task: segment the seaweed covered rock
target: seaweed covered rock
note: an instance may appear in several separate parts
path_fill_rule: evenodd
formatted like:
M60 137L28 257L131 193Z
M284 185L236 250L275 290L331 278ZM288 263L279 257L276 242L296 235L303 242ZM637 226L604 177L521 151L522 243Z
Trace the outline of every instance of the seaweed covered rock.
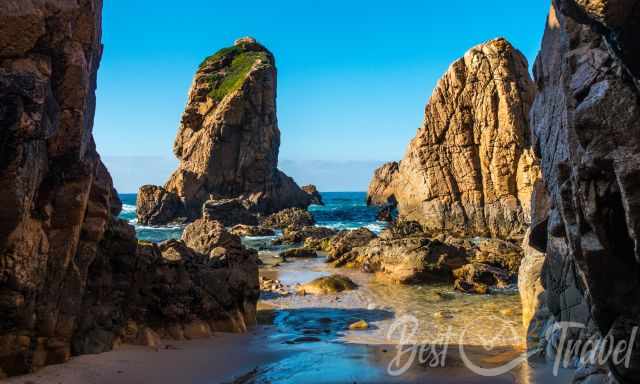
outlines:
M195 75L174 145L174 152L180 161L179 166L164 186L165 190L178 196L182 203L184 212L189 221L200 218L203 204L209 200L238 199L255 214L269 214L291 207L306 208L311 202L311 197L296 185L295 181L277 169L280 138L276 113L276 70L274 57L266 48L251 38L244 38L236 41L235 45L221 50L204 60ZM149 211L158 208L138 206L139 220L144 223Z
M340 293L340 292L357 289L358 286L348 277L341 275L332 275L330 276L322 277L314 280L308 283L306 283L298 287L298 293L302 294L323 295Z

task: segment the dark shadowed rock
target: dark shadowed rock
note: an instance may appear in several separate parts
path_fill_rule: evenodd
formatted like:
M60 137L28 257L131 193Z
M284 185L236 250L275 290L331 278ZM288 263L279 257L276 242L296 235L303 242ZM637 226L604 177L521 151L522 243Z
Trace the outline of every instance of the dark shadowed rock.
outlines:
M290 258L315 258L319 256L316 251L311 249L305 248L293 248L280 253L280 257L286 260Z
M240 199L224 199L222 200L210 200L205 202L202 207L203 212L202 217L208 220L220 221L224 226L231 226L236 224L253 225L258 225L258 218L246 207Z
M640 8L637 0L555 0L550 12L541 50L534 68L535 76L539 91L532 109L531 119L535 140L534 145L539 151L543 175L550 204L537 212L541 225L531 228L530 245L546 253L541 279L546 291L534 318L546 313L545 322L572 321L586 324L586 331L577 336L585 339L594 334L609 335L617 341L629 340L634 326L640 325L640 238L640 99L639 76ZM611 373L619 382L630 383L640 381L640 348L636 346L630 355L628 365L610 363ZM545 331L534 326L541 322L535 321L530 329L530 338Z
M325 205L320 194L315 185L307 185L300 188L311 197L311 204L321 205Z
M241 249L221 260L212 261L177 242L160 246L136 241L134 228L118 218L122 206L107 170L97 154L92 134L97 70L102 52L100 23L102 0L54 1L0 1L0 376L28 373L44 365L62 363L74 355L108 351L121 341L157 346L161 337L206 335L206 329L243 330L255 321L255 304L258 296L255 254ZM178 212L174 197L159 189L152 189L142 195L143 206L157 205L148 211L148 221L160 221Z
M162 225L174 221L183 221L186 219L183 205L179 198L176 194L167 191L161 187L150 185L146 185L140 188L137 197L137 218L139 223L150 225Z

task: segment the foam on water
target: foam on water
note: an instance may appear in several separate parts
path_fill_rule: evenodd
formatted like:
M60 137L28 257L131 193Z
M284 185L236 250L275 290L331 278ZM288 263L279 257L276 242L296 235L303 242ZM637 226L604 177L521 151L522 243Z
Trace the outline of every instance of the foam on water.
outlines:
M321 193L325 206L313 205L308 208L313 215L318 225L338 230L353 229L364 227L378 234L387 224L376 220L377 208L366 206L366 192L329 192ZM179 238L185 226L177 225L171 225L158 227L139 225L136 216L136 194L120 194L123 205L120 218L127 221L135 227L139 239L156 242L171 239ZM259 242L268 238L247 238L249 242Z

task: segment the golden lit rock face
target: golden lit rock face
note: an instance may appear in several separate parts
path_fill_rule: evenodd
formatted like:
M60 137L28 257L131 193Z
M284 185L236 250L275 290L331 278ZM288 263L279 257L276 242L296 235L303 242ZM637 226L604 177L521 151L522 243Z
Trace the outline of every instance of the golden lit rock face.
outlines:
M290 207L307 207L312 199L295 184L293 180L277 169L280 140L276 111L276 70L274 57L268 50L253 39L244 38L236 41L235 45L221 50L203 61L194 78L189 94L188 102L174 144L174 152L180 161L179 167L171 176L164 187L165 192L176 196L185 204L183 213L173 207L162 210L161 202L141 191L142 201L156 201L157 205L146 204L150 209L139 210L139 219L144 223L163 224L181 215L191 221L201 216L202 206L208 200L239 198L250 211L268 214ZM170 210L175 217L158 221L156 219L172 215L165 212Z
M529 222L529 196L539 172L537 161L530 148L528 114L535 92L535 87L529 76L527 62L523 55L503 39L496 39L472 48L460 59L453 63L438 83L426 107L424 123L409 145L405 156L398 166L391 162L378 170L369 190L369 201L373 204L396 200L401 218L420 222L426 231L511 238L523 234Z

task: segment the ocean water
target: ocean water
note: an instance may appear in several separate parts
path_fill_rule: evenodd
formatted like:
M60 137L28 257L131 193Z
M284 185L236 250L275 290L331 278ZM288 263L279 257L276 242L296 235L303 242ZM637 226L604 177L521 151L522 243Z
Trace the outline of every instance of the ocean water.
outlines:
M366 206L366 192L326 192L321 193L325 206L313 205L309 207L309 211L313 214L318 226L322 226L340 230L345 229L353 229L365 227L376 233L380 232L385 226L384 222L376 221L377 208ZM154 227L139 225L136 219L136 194L119 194L123 203L123 207L120 217L134 225L139 239L155 242L159 242L170 239L180 239L184 226L174 226Z

